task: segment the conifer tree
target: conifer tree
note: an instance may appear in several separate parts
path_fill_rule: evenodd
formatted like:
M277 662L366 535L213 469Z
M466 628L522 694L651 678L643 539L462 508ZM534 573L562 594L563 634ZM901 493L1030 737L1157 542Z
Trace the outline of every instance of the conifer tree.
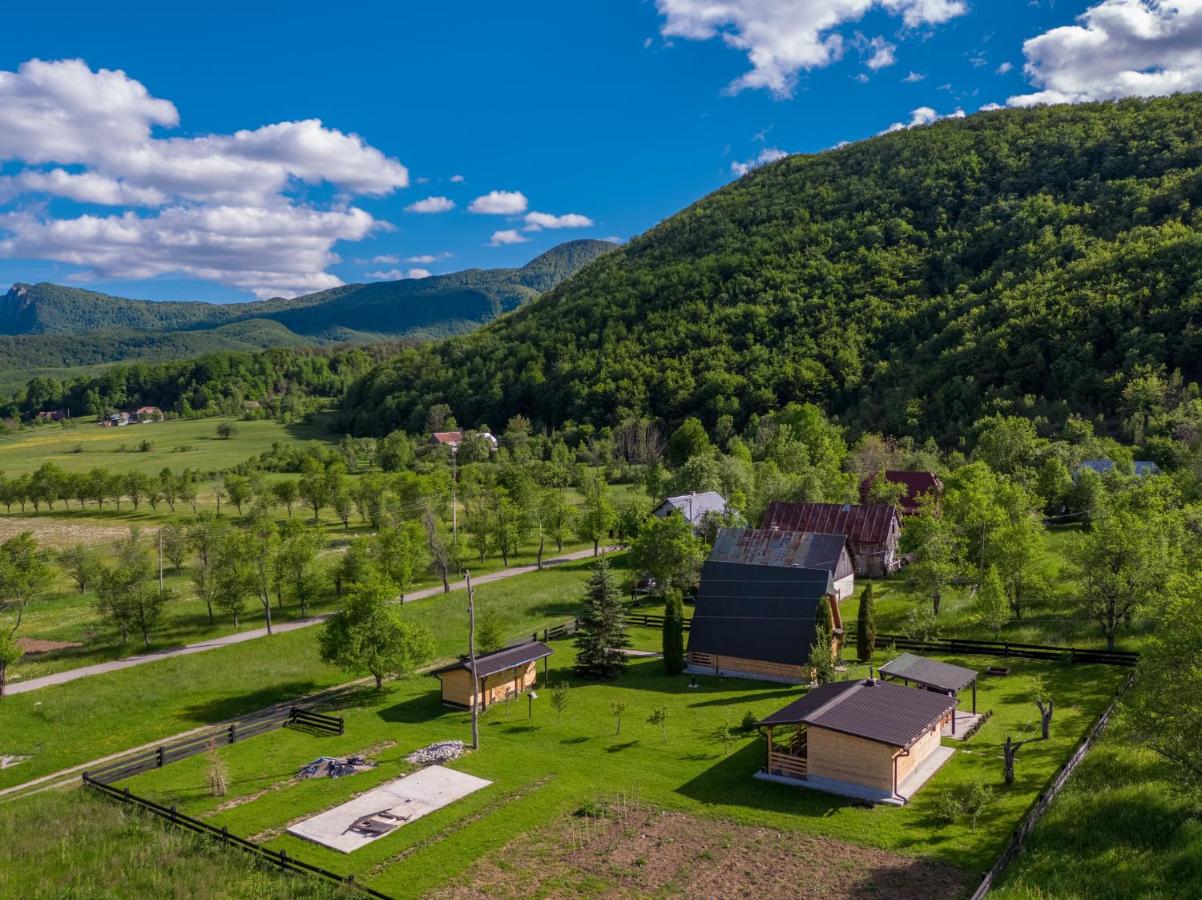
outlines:
M665 594L665 605L662 644L664 666L667 674L674 675L683 671L686 665L684 649L683 632L684 613L680 590L672 589Z
M870 660L875 650L877 628L876 624L873 595L873 587L871 582L866 588L861 598L857 619L857 659L861 662L866 662Z
M579 627L575 638L576 656L575 671L582 676L597 679L612 679L623 673L628 660L622 651L630 646L624 610L616 583L607 560L601 558L597 563L589 580L579 618Z

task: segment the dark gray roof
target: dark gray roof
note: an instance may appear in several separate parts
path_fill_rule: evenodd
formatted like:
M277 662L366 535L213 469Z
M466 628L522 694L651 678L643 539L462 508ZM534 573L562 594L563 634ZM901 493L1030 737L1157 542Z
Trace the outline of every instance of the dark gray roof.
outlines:
M820 686L760 722L761 725L803 724L823 728L893 746L905 748L910 746L956 706L955 698L917 688L909 688L883 681L860 680L840 682Z
M694 614L690 627L689 650L747 659L801 665L809 661L809 649L815 641L817 606L834 587L828 570L762 566L709 560L703 565Z
M972 669L941 662L909 653L904 653L880 667L880 672L907 679L923 686L931 687L946 691L956 692L975 681L978 673Z
M663 517L673 510L679 511L686 520L693 524L699 524L708 512L713 512L719 515L724 515L726 511L726 500L715 491L704 492L668 497L653 511L654 515Z
M549 656L555 651L538 641L531 641L488 654L477 656L476 661L477 677L484 677L533 662ZM466 656L455 663L435 670L431 674L436 675L457 669L470 669L470 662Z
M827 534L760 529L720 528L709 557L710 561L740 563L767 566L821 569L837 572L847 542L843 534Z

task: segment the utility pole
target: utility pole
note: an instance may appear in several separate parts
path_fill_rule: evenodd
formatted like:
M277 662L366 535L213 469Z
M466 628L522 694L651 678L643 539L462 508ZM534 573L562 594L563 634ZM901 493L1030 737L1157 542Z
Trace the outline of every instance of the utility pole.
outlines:
M164 589L163 543L163 531L161 525L158 534L158 556L159 578L159 586L160 594L162 594Z
M471 712L472 749L479 749L479 732L478 723L480 686L478 681L475 648L475 624L474 591L471 581L470 570L465 570L466 585L468 597L469 627L469 660L472 683Z
M452 463L452 506L453 528L453 539L457 546L457 457L458 445L453 443L451 447Z

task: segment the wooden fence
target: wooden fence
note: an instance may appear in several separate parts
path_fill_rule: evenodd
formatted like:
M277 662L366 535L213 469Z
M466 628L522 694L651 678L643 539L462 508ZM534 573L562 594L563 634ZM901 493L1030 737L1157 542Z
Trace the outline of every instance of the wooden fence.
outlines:
M218 828L210 824L178 812L175 807L166 807L132 793L128 788L121 789L93 777L85 772L83 776L84 784L112 798L141 809L161 818L170 824L216 840L223 846L239 849L262 861L286 871L314 876L355 889L365 896L387 900L393 900L389 896L366 886L356 883L353 875L343 876L292 857L284 850L275 851L229 832L227 827Z
M941 639L934 638L923 640L895 634L877 634L876 639L877 646L891 645L904 650L916 650L933 652L1032 659L1084 664L1090 663L1134 667L1140 658L1137 652L1103 650L1001 641L995 641L955 638ZM849 628L848 639L854 644L855 632Z
M1007 845L972 895L971 900L982 900L995 885L1002 872L1020 851L1027 837L1058 795L1089 749L1106 728L1118 705L1119 701L1135 680L1135 673L1132 673L1104 711L1100 715L1078 745L1073 754L1060 768L1047 787L1032 803Z
M157 747L84 773L85 782L92 781L110 784L207 751L212 747L228 745L287 726L300 727L324 733L341 735L345 732L343 718L313 712L299 707L275 710L266 714L241 719L208 731L172 742L162 744Z

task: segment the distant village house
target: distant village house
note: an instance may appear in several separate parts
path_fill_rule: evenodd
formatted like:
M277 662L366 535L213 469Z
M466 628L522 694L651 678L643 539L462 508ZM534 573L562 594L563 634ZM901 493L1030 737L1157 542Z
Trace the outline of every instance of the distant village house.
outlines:
M707 516L712 515L720 518L725 516L727 509L726 499L717 493L711 492L692 493L667 498L653 510L653 515L662 518L673 513L678 513L698 530L704 526Z
M913 515L920 511L922 498L929 496L937 503L942 497L945 485L933 471L914 471L886 470L883 474L885 482L903 485L906 491L900 499L899 506L903 515ZM863 480L860 486L860 495L862 503L868 503L878 475L874 474Z

